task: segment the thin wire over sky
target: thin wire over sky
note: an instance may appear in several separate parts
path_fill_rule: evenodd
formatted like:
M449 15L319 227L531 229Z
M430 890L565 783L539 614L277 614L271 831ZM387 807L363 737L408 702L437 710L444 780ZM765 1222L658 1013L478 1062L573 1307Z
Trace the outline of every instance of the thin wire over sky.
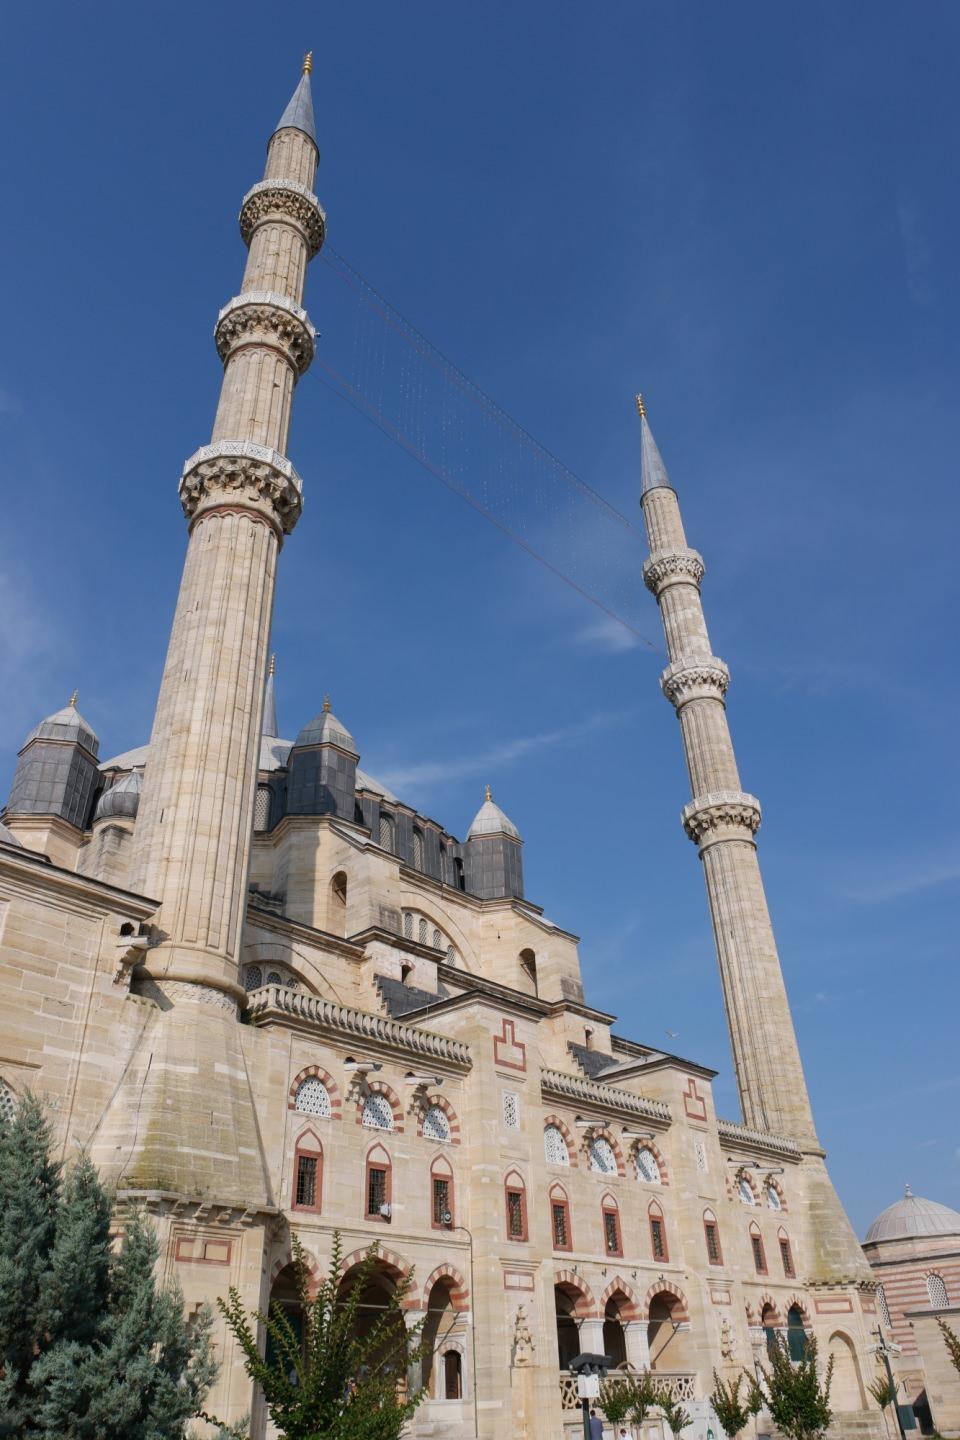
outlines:
M341 283L327 299L323 352L316 357L314 373L326 387L352 406L422 466L540 564L645 646L660 650L637 626L642 591L643 531L559 459L451 361L338 252L328 245L321 256Z

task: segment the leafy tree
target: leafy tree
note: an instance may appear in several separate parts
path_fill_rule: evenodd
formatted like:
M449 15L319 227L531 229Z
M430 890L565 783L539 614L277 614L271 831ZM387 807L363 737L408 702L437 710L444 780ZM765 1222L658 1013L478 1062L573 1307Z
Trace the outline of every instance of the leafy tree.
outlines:
M951 1363L960 1375L960 1338L945 1321L938 1317L937 1322L949 1354Z
M600 1391L600 1405L610 1425L616 1426L630 1418L634 1402L633 1389L633 1382L629 1380L618 1383L608 1379L601 1382Z
M829 1400L834 1360L830 1356L822 1382L817 1369L817 1344L814 1336L807 1335L802 1359L792 1362L788 1345L781 1335L773 1335L768 1347L769 1367L759 1365L760 1373L754 1384L764 1407L768 1409L775 1424L790 1440L819 1440L827 1430L832 1417Z
M141 1214L132 1215L116 1254L110 1244L111 1205L87 1156L81 1156L65 1174L50 1158L51 1133L38 1100L26 1095L12 1120L0 1120L0 1430L27 1440L91 1440L108 1433L115 1440L182 1440L188 1419L196 1413L216 1374L210 1339L212 1316L208 1310L189 1326L179 1292L157 1291L154 1274L159 1247L152 1227Z
M750 1420L762 1407L762 1400L755 1382L751 1385L748 1378L741 1375L726 1383L714 1369L714 1389L710 1398L713 1409L723 1430L732 1440L746 1428ZM748 1379L747 1390L742 1400L740 1391L744 1378Z
M423 1389L406 1387L408 1367L423 1356L419 1325L408 1333L401 1304L411 1282L405 1278L385 1300L383 1310L366 1334L357 1334L361 1297L373 1278L377 1261L376 1244L367 1251L346 1294L341 1294L342 1241L336 1233L328 1275L311 1296L309 1272L299 1238L293 1237L293 1266L301 1319L299 1334L283 1306L273 1302L268 1313L246 1314L238 1290L231 1288L228 1301L218 1300L218 1305L245 1358L246 1373L261 1387L269 1413L283 1440L397 1440L424 1395ZM254 1325L263 1324L267 1337L267 1355L261 1355Z
M675 1439L691 1422L692 1417L669 1391L665 1390L660 1393L659 1406L667 1425Z
M896 1404L896 1389L885 1375L874 1379L866 1388L881 1410Z

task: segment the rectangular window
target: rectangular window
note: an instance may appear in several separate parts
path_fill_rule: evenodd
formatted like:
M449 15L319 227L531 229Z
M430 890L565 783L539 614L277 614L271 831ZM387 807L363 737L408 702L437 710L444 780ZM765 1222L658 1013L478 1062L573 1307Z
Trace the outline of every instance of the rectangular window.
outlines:
M785 1276L792 1278L795 1276L795 1272L789 1239L781 1238L779 1242L783 1268Z
M381 1208L387 1201L387 1173L386 1169L371 1166L368 1171L367 1184L367 1216L379 1216Z
M450 1183L448 1178L433 1177L433 1225L442 1226L450 1222L444 1217L452 1216L452 1207L450 1201Z
M297 1159L295 1206L315 1210L317 1203L318 1158L314 1156L303 1154L298 1154Z
M567 1206L562 1203L552 1203L552 1210L553 1238L554 1247L560 1249L569 1249L569 1230L567 1218Z
M717 1224L711 1222L705 1222L705 1231L708 1259L711 1264L722 1264Z
M618 1217L617 1212L606 1209L603 1213L604 1233L607 1254L619 1255L621 1251Z
M763 1245L761 1237L757 1235L751 1235L751 1243L755 1267L758 1273L766 1273L766 1265Z
M515 1240L524 1240L523 1193L517 1190L507 1190L507 1201L508 1237Z
M662 1218L650 1217L650 1227L653 1259L661 1261L667 1259L667 1252Z

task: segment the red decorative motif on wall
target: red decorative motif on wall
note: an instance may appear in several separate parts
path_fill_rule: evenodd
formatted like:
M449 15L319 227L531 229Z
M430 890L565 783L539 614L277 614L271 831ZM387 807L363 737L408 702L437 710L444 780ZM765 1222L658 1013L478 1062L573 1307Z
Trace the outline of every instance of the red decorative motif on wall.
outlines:
M690 1119L703 1121L707 1119L707 1109L705 1097L701 1096L698 1091L695 1078L690 1077L687 1082L687 1087L683 1097L685 1114Z
M526 1046L516 1039L515 1024L511 1019L503 1018L501 1028L501 1033L493 1038L495 1064L502 1067L522 1071L526 1071Z

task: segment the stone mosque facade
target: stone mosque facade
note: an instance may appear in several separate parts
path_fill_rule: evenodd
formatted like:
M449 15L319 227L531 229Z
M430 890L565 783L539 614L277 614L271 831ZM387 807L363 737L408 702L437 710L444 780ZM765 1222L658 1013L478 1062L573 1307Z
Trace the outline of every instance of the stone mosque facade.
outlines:
M28 1087L47 1099L65 1159L86 1146L123 1208L145 1206L160 1232L163 1279L179 1282L191 1310L237 1286L248 1307L292 1302L291 1237L300 1236L315 1275L325 1273L335 1230L344 1238L347 1278L370 1243L379 1244L378 1272L360 1310L369 1316L401 1276L413 1275L404 1306L432 1340L416 1436L556 1438L580 1426L570 1357L604 1350L620 1370L653 1368L693 1414L692 1436L721 1433L707 1405L714 1369L731 1377L762 1355L771 1330L797 1344L810 1331L835 1358L836 1434L878 1436L883 1426L864 1389L876 1373L877 1284L828 1176L813 1119L756 855L760 803L742 787L725 715L728 667L713 654L701 605L702 557L687 544L676 493L640 404L642 505L650 549L642 577L658 604L670 656L661 687L677 715L692 792L681 818L703 866L742 1110L736 1121L716 1115L710 1068L623 1035L585 993L575 935L524 893L522 834L489 792L462 838L360 769L359 741L325 702L291 740L279 735L269 634L281 546L301 519L302 483L286 451L295 386L313 358L317 337L302 303L307 267L324 242L325 217L312 188L318 162L309 63L267 146L264 176L243 198L239 229L249 252L240 292L220 311L214 332L224 378L211 438L186 461L179 488L187 530L185 565L149 744L108 759L74 701L39 723L24 742L0 832L0 1101L9 1110ZM272 1432L224 1327L218 1328L221 1373L208 1407L231 1420L249 1413L256 1440Z

